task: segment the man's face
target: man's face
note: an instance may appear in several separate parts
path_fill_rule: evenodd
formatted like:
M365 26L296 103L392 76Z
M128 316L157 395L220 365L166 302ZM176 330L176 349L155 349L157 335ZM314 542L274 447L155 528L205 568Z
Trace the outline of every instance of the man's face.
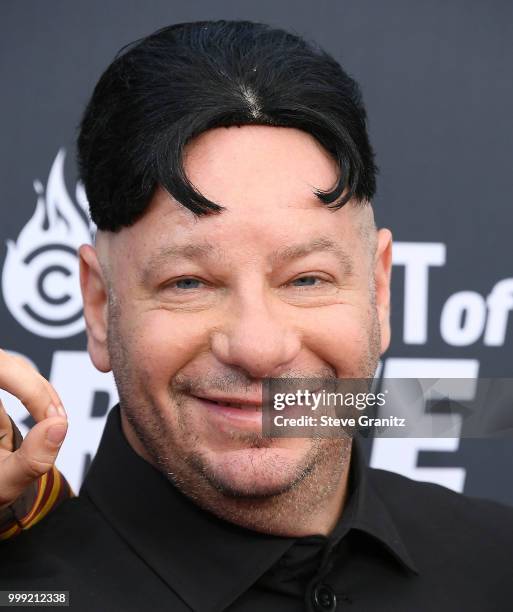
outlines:
M337 211L330 210L313 195L314 188L331 189L338 179L335 162L313 137L297 129L257 126L212 129L188 143L184 164L187 176L202 194L225 207L223 212L198 218L158 189L147 212L136 224L115 234L99 232L96 250L111 285L110 300L102 302L99 282L89 282L96 266L93 248L83 251L83 289L91 357L99 370L113 370L119 390L124 431L135 449L165 472L181 487L200 500L211 495L273 497L295 487L321 464L340 463L341 441L295 438L270 439L261 437L261 413L253 407L226 407L226 402L255 404L260 402L263 377L373 377L380 354L388 344L388 290L390 262L390 233L384 229L375 237L370 206L358 209L349 203Z

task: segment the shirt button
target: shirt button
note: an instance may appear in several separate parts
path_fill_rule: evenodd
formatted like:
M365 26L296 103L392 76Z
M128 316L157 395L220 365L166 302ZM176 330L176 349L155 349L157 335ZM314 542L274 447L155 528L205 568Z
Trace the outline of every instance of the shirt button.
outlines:
M312 598L315 610L322 612L334 612L336 608L337 604L336 596L331 587L325 584L322 584L315 586L312 592Z

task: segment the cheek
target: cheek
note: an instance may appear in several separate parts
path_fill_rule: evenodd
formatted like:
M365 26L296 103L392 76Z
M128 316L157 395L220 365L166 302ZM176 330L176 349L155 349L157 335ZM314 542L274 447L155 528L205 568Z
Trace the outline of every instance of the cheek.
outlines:
M137 325L132 327L130 335L130 350L135 367L139 370L143 384L147 385L150 380L156 391L167 387L172 377L208 345L208 327L200 317L182 317L162 309L157 309L137 314Z
M352 371L358 378L360 361L365 358L368 352L371 323L371 313L368 305L350 305L344 304L322 309L317 312L315 318L310 323L304 334L304 347L332 366L337 372L338 376L351 376Z

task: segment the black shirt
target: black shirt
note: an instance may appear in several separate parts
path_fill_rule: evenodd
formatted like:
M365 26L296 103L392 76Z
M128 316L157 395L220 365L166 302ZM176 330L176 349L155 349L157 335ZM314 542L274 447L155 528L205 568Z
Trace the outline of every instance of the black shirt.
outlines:
M353 446L350 470L348 500L338 524L329 537L284 538L259 533L235 526L204 511L182 494L158 471L134 452L122 433L118 405L109 414L101 443L78 497L64 502L55 512L28 531L1 546L0 589L70 590L70 609L99 612L162 611L232 612L301 611L402 612L443 611L488 612L513 610L513 509L493 502L468 498L437 485L417 482L393 473L367 468L358 440Z

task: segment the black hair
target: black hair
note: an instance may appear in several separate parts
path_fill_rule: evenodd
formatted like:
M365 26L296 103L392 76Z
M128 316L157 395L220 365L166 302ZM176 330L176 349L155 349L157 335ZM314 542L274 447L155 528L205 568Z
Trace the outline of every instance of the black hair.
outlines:
M89 200L91 218L100 230L116 231L135 222L145 211L157 186L161 186L181 204L198 215L221 211L224 207L207 199L195 189L184 172L182 157L185 145L193 137L213 127L256 124L296 128L309 133L334 157L340 169L339 181L332 191L315 190L315 195L329 207L339 208L352 198L363 203L371 200L375 192L377 170L366 127L366 114L358 85L326 51L298 36L262 23L219 20L175 24L164 28L121 49L99 80L82 119L78 141L78 167Z

